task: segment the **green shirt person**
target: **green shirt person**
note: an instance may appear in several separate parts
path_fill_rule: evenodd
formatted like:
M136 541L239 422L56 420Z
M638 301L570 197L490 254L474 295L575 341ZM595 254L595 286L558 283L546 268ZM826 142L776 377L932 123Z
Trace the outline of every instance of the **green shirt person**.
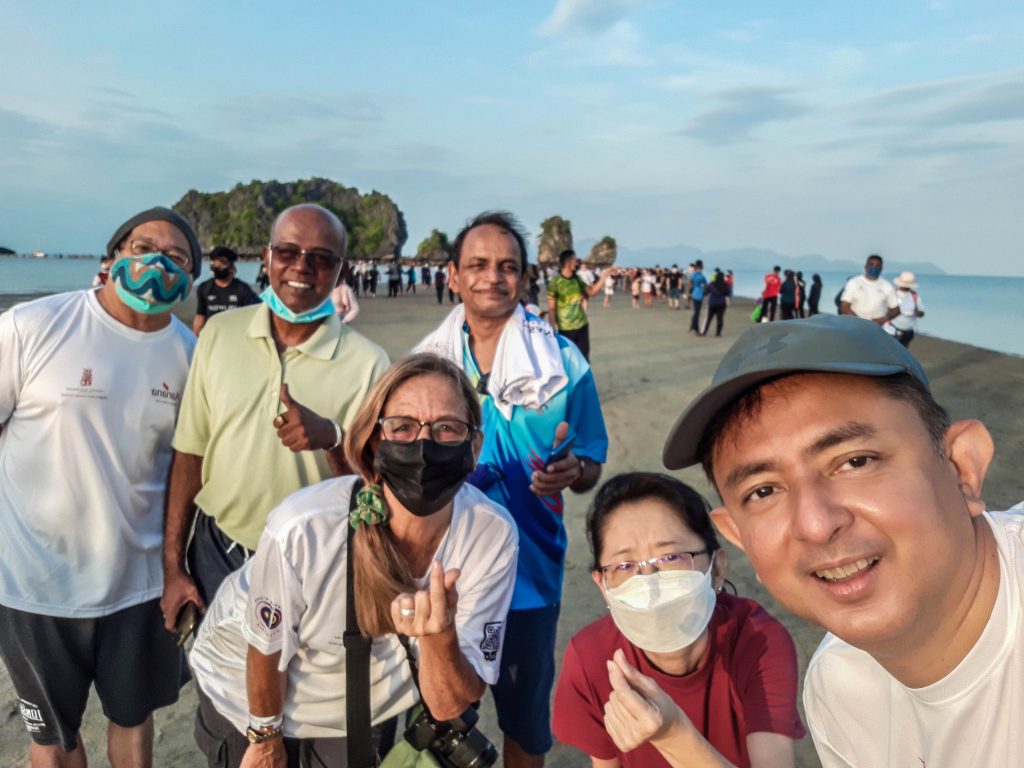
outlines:
M576 344L585 358L589 361L589 327L586 312L586 301L603 289L604 283L614 272L609 268L603 270L599 279L592 285L588 286L576 273L578 258L573 250L567 249L559 255L559 273L549 281L548 288L549 320L560 334Z

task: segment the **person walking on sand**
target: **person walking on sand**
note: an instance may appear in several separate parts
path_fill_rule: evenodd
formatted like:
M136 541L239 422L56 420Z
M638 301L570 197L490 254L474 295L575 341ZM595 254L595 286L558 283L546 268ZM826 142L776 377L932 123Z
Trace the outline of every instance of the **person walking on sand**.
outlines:
M577 347L544 321L524 311L518 301L527 264L526 239L511 213L485 212L472 219L454 239L449 274L463 301L416 349L445 356L463 369L482 397L484 442L477 469L468 480L511 513L519 528L520 547L515 588L508 617L498 683L492 687L500 727L504 734L504 764L507 768L540 767L552 744L549 703L555 668L554 652L566 547L562 494L567 488L582 494L596 485L607 453L608 439L592 371Z
M782 280L780 276L781 266L774 266L772 272L765 275L764 280L765 285L762 295L763 306L762 315L762 322L766 321L771 322L775 320L775 317Z
M198 344L174 437L165 525L163 614L169 629L186 601L204 609L225 577L242 565L256 547L270 510L292 492L346 471L342 445L344 432L373 383L389 365L385 352L340 321L330 296L338 284L348 236L337 215L316 204L300 204L287 209L276 217L264 255L271 281L261 304L216 316L208 323ZM239 460L244 457L245 471L240 471Z
M892 283L881 277L884 262L881 256L873 254L865 261L865 274L848 279L840 298L840 315L854 315L881 325L900 314L899 303Z
M16 306L0 316L0 554L0 653L18 699L18 709L31 739L29 751L32 768L78 768L87 762L79 731L93 684L108 722L106 755L114 768L152 765L154 710L177 701L184 661L172 635L165 630L160 610L162 518L172 438L196 338L170 311L187 298L200 271L202 251L189 223L171 209L156 207L135 215L117 229L105 250L112 263L109 279L101 288L53 295ZM8 753L4 764L21 763Z
M809 293L808 300L809 316L813 316L819 314L819 306L823 285L820 275L814 274L812 277L812 284Z
M914 273L909 271L903 271L893 282L896 289L899 306L899 314L882 327L897 339L904 347L908 347L915 335L917 326L917 319L924 316L924 306L917 291L918 286Z
M577 273L578 261L575 251L565 250L559 255L559 273L549 282L548 295L549 318L560 334L573 341L585 358L589 360L590 347L589 332L589 322L586 311L586 301L600 292L608 280L611 270L605 270L597 280L588 285Z
M715 337L721 337L723 328L725 312L732 294L732 290L721 273L717 273L714 280L709 283L707 289L707 299L709 307L709 312L701 332L702 337L706 335L714 318L716 324Z
M694 264L694 270L690 277L690 294L693 308L693 312L689 330L691 334L700 335L701 327L700 329L701 313L705 292L708 282L707 278L703 273L703 264L701 260L697 260Z

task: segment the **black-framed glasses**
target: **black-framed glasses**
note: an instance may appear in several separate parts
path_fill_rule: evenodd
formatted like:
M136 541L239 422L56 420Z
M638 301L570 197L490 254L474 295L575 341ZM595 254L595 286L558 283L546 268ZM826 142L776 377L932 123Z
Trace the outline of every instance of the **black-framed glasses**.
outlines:
M467 441L478 428L462 420L447 418L428 422L405 416L391 416L380 418L377 422L385 440L406 443L413 442L418 439L421 431L424 427L428 428L431 437L435 442L449 444L457 444Z
M602 566L599 569L606 588L614 588L621 585L634 576L643 573L644 567L649 568L650 572L667 571L682 571L695 570L694 557L710 553L706 547L704 550L672 552L645 560L635 561L623 561Z
M141 238L130 240L129 247L132 255L139 256L154 253L160 253L171 260L184 269L189 269L191 266L191 254L179 248L175 247L164 249L159 248L154 242Z
M280 263L287 266L296 263L301 256L305 255L309 264L318 270L325 271L335 268L340 262L342 257L327 248L316 248L304 249L291 244L269 244L268 249L272 252L272 257L277 259Z

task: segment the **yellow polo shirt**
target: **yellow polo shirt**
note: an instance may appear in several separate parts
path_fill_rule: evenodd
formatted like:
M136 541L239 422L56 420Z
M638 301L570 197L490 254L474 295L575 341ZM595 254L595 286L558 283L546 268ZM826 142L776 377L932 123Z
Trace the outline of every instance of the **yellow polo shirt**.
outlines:
M262 303L218 314L207 322L196 346L173 441L176 451L203 457L202 488L194 500L200 509L215 519L219 529L248 549L255 549L270 511L291 493L333 476L323 450L293 452L281 443L272 420L285 409L280 400L280 384L287 383L292 399L347 429L369 389L390 364L386 352L330 315L309 340L278 355L271 332L269 308Z

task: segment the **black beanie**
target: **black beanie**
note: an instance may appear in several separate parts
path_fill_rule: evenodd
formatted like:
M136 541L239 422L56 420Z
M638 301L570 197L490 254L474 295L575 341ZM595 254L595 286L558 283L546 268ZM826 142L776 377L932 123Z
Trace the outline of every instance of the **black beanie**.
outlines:
M163 220L169 222L179 228L189 241L192 258L192 273L193 279L197 279L201 271L202 257L202 251L198 240L189 223L180 215L171 209L164 207L158 206L137 214L122 224L109 241L107 245L107 254L112 257L121 240L126 236L136 227L146 222Z

